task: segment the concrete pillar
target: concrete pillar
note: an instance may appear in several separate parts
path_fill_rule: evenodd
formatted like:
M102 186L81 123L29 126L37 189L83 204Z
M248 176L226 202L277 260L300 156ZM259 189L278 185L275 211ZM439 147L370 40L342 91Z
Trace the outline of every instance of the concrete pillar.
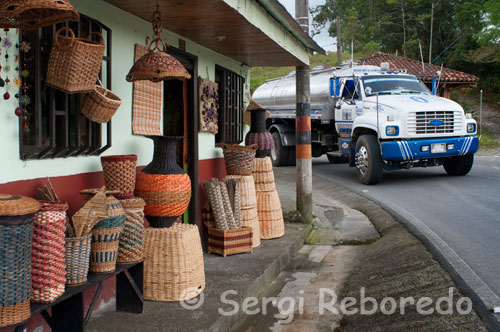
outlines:
M310 73L309 66L296 66L296 166L297 176L296 183L297 209L302 215L304 221L308 223L312 222L312 157L311 134L310 99ZM307 0L296 0L296 18L299 23L305 32L309 32L308 16L309 12Z

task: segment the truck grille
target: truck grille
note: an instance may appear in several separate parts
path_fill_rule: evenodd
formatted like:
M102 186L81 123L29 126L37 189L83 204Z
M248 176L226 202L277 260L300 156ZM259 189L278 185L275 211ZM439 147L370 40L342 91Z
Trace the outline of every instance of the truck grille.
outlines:
M453 111L429 111L425 112L415 112L409 113L407 120L407 129L409 134L428 134L451 133L457 132L461 130L461 123L459 114L455 115ZM455 121L455 117L457 117L457 121Z

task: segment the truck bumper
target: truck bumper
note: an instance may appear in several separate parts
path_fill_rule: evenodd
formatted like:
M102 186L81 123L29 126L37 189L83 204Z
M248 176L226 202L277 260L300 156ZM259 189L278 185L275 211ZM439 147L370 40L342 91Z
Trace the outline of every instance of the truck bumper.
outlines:
M469 136L465 137L432 139L404 141L390 141L381 143L382 151L382 156L383 160L406 161L434 158L447 157L471 154L475 153L478 148L478 140L477 136ZM432 153L431 148L433 144L442 144L446 144L446 151L437 153ZM422 146L428 146L428 151L422 151Z

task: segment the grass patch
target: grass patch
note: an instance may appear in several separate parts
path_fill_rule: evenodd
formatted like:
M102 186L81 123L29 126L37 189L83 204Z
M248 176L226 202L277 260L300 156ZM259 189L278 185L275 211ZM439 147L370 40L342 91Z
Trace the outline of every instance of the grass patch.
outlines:
M484 150L495 149L500 148L500 141L490 132L484 128L483 129L482 136L480 141L479 142L479 150Z

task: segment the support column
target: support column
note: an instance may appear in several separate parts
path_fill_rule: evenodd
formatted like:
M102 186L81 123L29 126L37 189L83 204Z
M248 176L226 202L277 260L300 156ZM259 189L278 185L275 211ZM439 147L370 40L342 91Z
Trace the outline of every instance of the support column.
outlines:
M309 66L296 66L296 165L297 177L296 181L297 209L302 215L304 221L308 223L312 223L312 157L311 134L310 99L310 73ZM309 33L309 15L308 0L296 0L296 19L306 33Z

